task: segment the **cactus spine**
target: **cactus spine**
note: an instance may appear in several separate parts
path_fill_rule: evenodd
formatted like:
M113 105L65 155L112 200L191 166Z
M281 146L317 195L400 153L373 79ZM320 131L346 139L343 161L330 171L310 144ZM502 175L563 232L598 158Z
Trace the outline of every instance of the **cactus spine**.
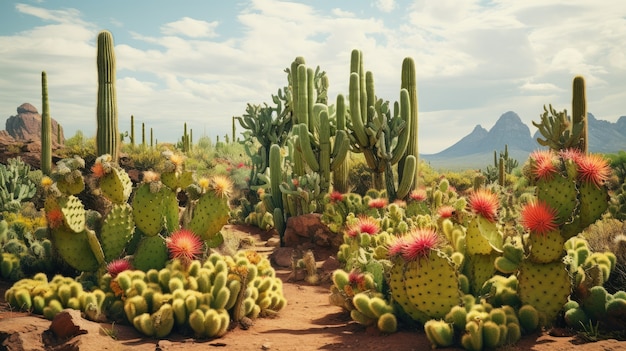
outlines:
M113 38L111 33L107 31L103 31L98 34L97 43L98 90L97 109L97 123L96 146L98 155L108 154L112 156L113 160L117 162L119 151L118 113L115 80L116 80L116 69Z
M46 175L50 175L52 166L51 143L51 121L48 98L47 75L45 71L43 71L41 76L42 92L42 111L41 134L41 171Z

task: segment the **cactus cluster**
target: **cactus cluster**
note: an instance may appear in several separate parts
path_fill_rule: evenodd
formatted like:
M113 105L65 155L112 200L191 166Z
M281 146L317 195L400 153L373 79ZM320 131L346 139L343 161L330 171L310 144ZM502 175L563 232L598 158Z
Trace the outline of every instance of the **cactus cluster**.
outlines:
M18 212L22 203L31 199L37 194L37 178L36 171L33 171L30 166L22 161L20 157L7 159L7 164L0 164L0 211Z

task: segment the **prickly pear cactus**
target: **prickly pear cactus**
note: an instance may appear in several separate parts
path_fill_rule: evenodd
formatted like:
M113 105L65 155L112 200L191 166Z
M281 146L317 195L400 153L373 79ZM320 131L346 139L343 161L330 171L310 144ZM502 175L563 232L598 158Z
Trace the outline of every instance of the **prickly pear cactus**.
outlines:
M92 272L97 270L99 266L99 262L93 252L90 244L87 231L88 229L83 228L81 232L76 232L64 226L60 226L51 230L52 239L57 251L62 258L66 262L72 267L77 270L87 272Z
M195 204L192 217L187 227L192 231L198 235L204 240L209 240L216 235L227 222L230 216L230 211L227 198L217 195L215 191L210 190L201 195L197 203Z
M109 262L120 257L124 251L126 245L133 235L134 229L134 223L132 215L132 208L127 204L119 204L114 205L103 221L100 234L101 243L106 262Z
M152 182L148 183L143 183L137 188L132 202L133 216L136 226L144 235L153 236L159 234L164 224L164 218L162 208L162 201L163 197L162 186L159 182Z
M542 325L548 326L553 324L571 292L571 283L568 271L563 263L559 261L542 264L525 261L521 266L518 275L518 292L522 304L529 304L539 311Z
M112 203L119 204L126 203L132 191L132 182L129 176L123 169L111 168L110 172L100 178L99 183L100 191L101 189L103 195L109 199Z
M162 236L158 235L152 236L144 236L141 240L133 256L132 262L134 267L139 270L146 271L150 269L160 269L164 267L166 262L169 258L165 240Z

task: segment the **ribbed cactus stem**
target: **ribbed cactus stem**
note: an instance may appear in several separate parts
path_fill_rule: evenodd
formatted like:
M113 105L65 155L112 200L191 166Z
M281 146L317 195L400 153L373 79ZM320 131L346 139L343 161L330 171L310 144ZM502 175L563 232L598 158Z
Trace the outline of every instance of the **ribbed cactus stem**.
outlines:
M588 128L587 113L586 102L585 81L582 76L576 76L573 81L572 115L572 121L573 125L582 124L582 131L580 137L579 148L584 154L588 153Z
M98 90L97 113L97 123L96 146L98 155L110 154L115 162L117 162L119 151L118 112L115 82L116 78L116 72L114 47L112 34L107 31L103 31L98 34L97 43Z
M406 155L399 163L399 173L403 169L406 156L413 155L416 159L416 163L419 168L418 132L418 102L417 91L416 72L414 60L407 56L403 61L402 66L401 85L401 89L406 89L409 94L410 106L411 110L410 117L411 121L410 126L410 132ZM412 183L411 190L418 189L418 182L419 172L416 171L414 175L414 179Z
M153 128L150 128L150 148L153 148Z
M283 208L282 196L280 190L280 185L282 180L281 157L281 150L280 146L276 144L272 144L270 148L269 157L270 181L272 199L272 203L275 208Z
M297 95L298 93L297 101L297 105L295 105L295 111L296 119L297 123L302 123L308 126L309 122L308 92L307 77L307 70L306 65L302 64L297 67L297 81L294 83L297 84Z
M48 98L47 75L45 71L41 74L42 94L42 111L41 134L41 170L44 175L50 175L52 166L51 143L51 121Z
M346 157L333 171L333 189L341 193L348 193L348 162ZM345 131L346 127L345 117L346 111L345 98L342 94L338 94L336 100L336 123L337 131Z
M146 146L145 135L145 123L142 123L142 146L144 147Z
M350 113L352 124L352 128L355 134L356 139L361 146L365 148L369 145L369 139L366 133L365 128L361 114L361 97L360 78L358 74L354 72L350 74L349 93L350 91L349 97Z
M236 141L236 129L235 118L233 115L232 120L232 142L235 143Z
M134 121L134 117L135 116L131 115L131 137L130 135L131 140L131 144L134 148L135 144L135 136Z
M56 129L57 133L56 132L57 136L57 143L60 144L61 144L62 140L61 139L61 129L60 124L57 124L57 131Z
M506 179L505 170L505 166L504 157L500 157L499 161L498 170L498 174L499 178L498 178L500 187L505 185L505 177Z

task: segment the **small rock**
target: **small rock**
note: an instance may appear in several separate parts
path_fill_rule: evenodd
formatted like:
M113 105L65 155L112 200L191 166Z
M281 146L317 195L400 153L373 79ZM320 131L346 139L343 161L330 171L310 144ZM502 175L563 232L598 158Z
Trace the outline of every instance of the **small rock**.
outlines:
M262 350L270 350L271 348L271 343L263 343L261 347Z
M64 340L69 339L75 336L88 333L86 325L87 321L82 318L80 311L72 309L65 309L57 314L53 319L49 329L55 335L58 340Z
M270 247L279 247L280 245L280 239L275 237L271 237L273 238L269 238L266 243L265 246Z
M294 249L289 247L277 247L270 256L270 258L277 266L282 267L291 267L293 259L293 253Z
M337 258L333 256L329 256L322 264L321 269L325 272L331 272L341 267L341 263L337 260Z

